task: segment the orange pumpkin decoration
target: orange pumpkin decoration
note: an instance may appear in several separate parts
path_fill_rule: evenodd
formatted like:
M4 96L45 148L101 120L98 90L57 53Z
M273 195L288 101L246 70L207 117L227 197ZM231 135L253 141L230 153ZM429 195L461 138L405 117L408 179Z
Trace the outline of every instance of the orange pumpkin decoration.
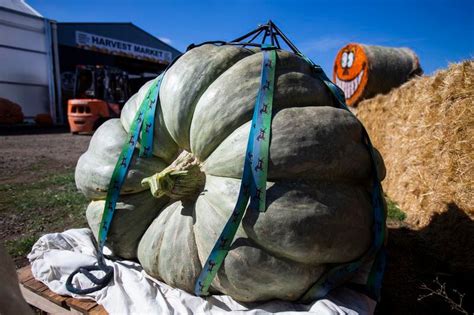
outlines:
M415 75L421 75L422 71L419 64L418 58L414 52L407 48L396 48L376 46L369 46L355 43L351 43L343 47L338 53L334 63L333 80L344 92L347 104L351 106L356 106L361 100L372 97L380 93L386 93L393 88L401 85Z
M50 114L48 113L42 113L35 116L35 121L37 125L42 126L52 126L54 122Z
M24 117L21 106L9 100L4 98L0 98L0 124L18 124L23 122Z

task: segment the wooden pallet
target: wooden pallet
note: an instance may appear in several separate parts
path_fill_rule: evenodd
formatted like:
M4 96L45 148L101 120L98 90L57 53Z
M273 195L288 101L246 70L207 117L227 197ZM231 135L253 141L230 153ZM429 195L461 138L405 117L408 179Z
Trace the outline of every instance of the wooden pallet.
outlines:
M27 302L27 303L39 309L44 313L59 314L84 314L103 315L108 314L102 306L91 300L81 300L66 296L62 296L55 293L48 289L48 287L33 277L31 270L31 266L27 266L17 270L22 295Z

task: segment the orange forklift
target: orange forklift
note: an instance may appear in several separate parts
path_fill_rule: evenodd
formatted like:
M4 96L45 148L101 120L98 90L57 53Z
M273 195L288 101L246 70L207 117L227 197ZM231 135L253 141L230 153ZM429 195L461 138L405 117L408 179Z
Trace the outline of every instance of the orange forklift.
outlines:
M128 82L128 73L116 68L103 66L79 65L76 68L73 99L68 99L68 120L71 133L75 134L82 133L92 133L101 123L110 118L119 117L121 109L128 99L130 92L130 88Z

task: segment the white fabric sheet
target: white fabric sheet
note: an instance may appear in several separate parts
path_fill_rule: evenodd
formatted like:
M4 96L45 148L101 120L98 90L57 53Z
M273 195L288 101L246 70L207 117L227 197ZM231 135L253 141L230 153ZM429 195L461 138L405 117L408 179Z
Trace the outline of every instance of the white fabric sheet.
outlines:
M220 314L228 312L250 315L263 314L319 314L323 315L356 314L373 314L376 303L368 297L346 288L342 288L335 290L325 299L317 301L309 305L305 305L281 301L271 301L263 303L240 303L228 296L220 295L212 296L205 299L190 294L182 290L171 287L148 276L136 262L122 260L118 261L106 260L106 263L114 268L114 280L102 290L83 296L72 294L66 289L65 284L69 274L79 267L96 263L96 251L92 238L92 232L88 229L73 229L62 233L56 233L45 235L37 241L28 257L31 263L33 276L44 283L53 291L62 295L69 295L80 298L91 298L99 303L111 314ZM82 288L90 287L92 283L82 275L77 275L73 284Z

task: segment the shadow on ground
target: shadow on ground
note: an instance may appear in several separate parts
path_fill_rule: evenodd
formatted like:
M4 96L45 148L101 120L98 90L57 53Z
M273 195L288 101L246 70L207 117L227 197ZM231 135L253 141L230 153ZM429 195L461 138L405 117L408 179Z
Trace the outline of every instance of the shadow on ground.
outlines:
M435 291L440 289L440 285L434 282L438 277L439 283L445 284L447 297L455 303L459 303L459 295L455 290L465 294L462 306L471 315L474 311L474 222L460 209L454 204L450 204L446 212L434 216L430 224L423 229L415 230L402 223L388 222L389 234L387 250L388 254L388 260L382 292L382 302L377 306L376 314L463 314L451 308L452 304L445 298L434 294L420 300L421 297L430 293L430 291L421 287L425 285Z

